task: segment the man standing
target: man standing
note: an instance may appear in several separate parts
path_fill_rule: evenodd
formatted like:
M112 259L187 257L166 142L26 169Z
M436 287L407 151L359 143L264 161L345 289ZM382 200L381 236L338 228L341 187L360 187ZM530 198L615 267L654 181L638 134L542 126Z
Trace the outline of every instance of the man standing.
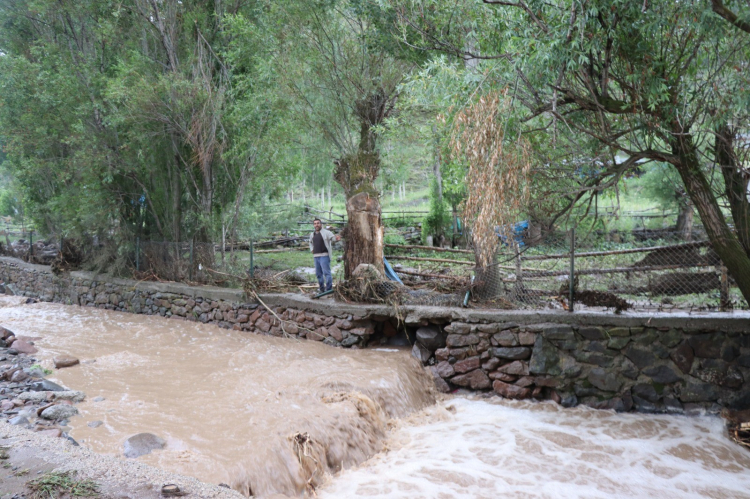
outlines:
M309 241L310 249L314 257L316 275L319 285L319 291L322 293L332 289L332 277L330 268L332 257L332 245L334 240L339 240L340 236L334 236L333 233L322 227L322 221L316 218L313 222L314 227L314 231L311 235Z

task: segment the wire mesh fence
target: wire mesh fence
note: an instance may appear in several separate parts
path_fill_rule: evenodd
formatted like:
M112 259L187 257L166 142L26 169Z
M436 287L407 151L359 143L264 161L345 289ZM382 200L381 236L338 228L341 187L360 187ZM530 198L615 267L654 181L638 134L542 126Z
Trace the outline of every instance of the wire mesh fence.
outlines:
M403 284L399 300L405 304L443 306L471 306L487 308L569 309L696 311L747 309L748 305L701 229L681 230L642 227L636 229L607 231L562 231L542 232L527 228L501 241L494 264L484 268L477 268L473 249L464 247L442 248L412 244L386 244L386 255ZM232 243L139 241L130 249L116 248L118 257L125 262L119 273L140 280L170 281L238 288L245 287L256 292L315 292L318 285L308 243L309 233L302 229L297 233L278 234L265 240ZM114 251L94 239L83 242L53 238L20 240L5 249L5 253L35 263L53 264L53 271L80 268L80 262L111 259ZM336 282L343 282L342 246L334 247L333 275ZM79 261L67 266L77 253Z
M138 241L132 259L134 277L142 280L173 281L227 287L242 288L250 279L256 291L269 292L296 291L317 288L313 260L308 248L307 238L300 236L285 236L266 241L225 244L190 242L180 243L168 242Z
M505 306L527 308L609 308L619 311L630 309L667 311L672 309L687 310L727 310L733 308L747 308L747 304L722 263L703 234L692 232L687 238L685 232L658 230L631 232L625 238L617 234L579 233L572 230L565 232L554 232L535 238L519 238L504 245L498 253L496 264L476 270L471 294L479 305L503 302Z

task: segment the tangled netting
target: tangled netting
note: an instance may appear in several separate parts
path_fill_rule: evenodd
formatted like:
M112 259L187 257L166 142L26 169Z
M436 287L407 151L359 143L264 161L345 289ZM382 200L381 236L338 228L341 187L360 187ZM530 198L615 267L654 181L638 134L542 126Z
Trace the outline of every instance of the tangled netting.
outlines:
M274 293L292 291L297 291L302 286L308 285L309 281L302 275L290 269L279 272L268 269L256 269L251 277L248 273L242 280L244 291L249 295L254 292Z
M335 292L337 299L346 302L371 303L380 303L394 305L398 305L403 303L406 291L405 287L395 282L383 278L383 277L374 266L368 265L361 265L354 272L351 278L338 284Z
M750 449L750 410L738 411L728 409L724 409L721 415L726 421L728 434L731 439L740 445Z

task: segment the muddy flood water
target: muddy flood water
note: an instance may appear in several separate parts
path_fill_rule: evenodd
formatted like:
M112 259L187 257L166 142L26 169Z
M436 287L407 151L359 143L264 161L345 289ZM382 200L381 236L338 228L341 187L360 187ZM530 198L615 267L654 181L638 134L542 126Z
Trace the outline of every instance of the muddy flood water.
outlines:
M52 367L51 359L60 354L76 356L82 364L55 372L49 378L88 395L86 401L77 405L81 415L71 418L71 437L100 454L121 455L126 438L146 431L166 439L165 448L137 458L146 463L213 483L225 483L246 494L268 496L277 493L293 496L313 492L322 498L460 498L537 497L543 498L675 497L750 498L750 453L728 440L720 418L708 416L694 417L623 414L579 408L564 409L552 403L518 402L464 395L437 398L431 380L406 350L392 347L363 350L336 349L316 342L267 337L176 320L45 303L22 305L19 298L1 297L0 324L24 336L35 337L42 365Z

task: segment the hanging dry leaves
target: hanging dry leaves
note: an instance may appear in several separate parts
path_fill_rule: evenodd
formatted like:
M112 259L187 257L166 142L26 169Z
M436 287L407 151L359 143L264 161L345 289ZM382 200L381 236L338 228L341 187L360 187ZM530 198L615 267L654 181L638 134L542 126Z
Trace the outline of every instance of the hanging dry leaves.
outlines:
M492 263L500 242L497 233L498 228L507 241L513 241L512 230L529 198L529 175L531 168L530 144L521 137L506 137L505 118L510 112L510 100L505 93L493 92L483 96L476 102L458 113L455 119L450 144L453 157L468 162L466 181L468 196L463 208L466 222L471 226L478 266L485 267Z

